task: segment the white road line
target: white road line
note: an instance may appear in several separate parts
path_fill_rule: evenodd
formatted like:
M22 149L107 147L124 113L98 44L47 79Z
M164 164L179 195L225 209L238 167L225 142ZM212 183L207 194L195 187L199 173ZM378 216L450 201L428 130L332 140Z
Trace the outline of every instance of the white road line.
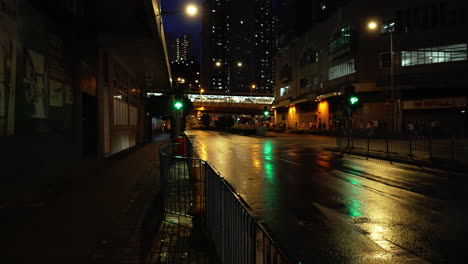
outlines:
M338 221L346 223L356 229L362 231L363 235L369 238L372 241L386 251L401 257L409 263L414 264L431 264L431 263L408 251L389 241L384 238L374 238L369 235L365 235L367 232L354 223L350 222L347 216L335 210L314 202L313 204L320 210L325 217L332 221Z
M298 166L301 166L301 164L297 163L284 159L274 156L271 156L271 157L282 161L288 163Z

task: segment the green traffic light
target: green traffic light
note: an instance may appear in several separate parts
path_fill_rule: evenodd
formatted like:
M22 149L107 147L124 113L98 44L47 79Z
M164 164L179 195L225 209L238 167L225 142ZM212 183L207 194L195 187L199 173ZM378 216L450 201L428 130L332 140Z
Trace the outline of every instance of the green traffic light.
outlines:
M357 103L359 100L357 97L354 96L349 98L349 102L353 105Z
M178 101L176 103L175 101L174 107L178 110L182 109L183 105L182 102Z
M268 111L264 111L264 115L267 116L269 115L269 112Z

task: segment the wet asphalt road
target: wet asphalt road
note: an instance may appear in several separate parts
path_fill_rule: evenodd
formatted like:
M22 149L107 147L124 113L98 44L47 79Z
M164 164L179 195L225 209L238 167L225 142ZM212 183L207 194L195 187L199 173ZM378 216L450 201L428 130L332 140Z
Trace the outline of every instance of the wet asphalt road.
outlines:
M468 215L468 175L420 168L415 166L390 164L384 161L371 160L355 157L347 157L323 150L323 147L334 146L335 138L315 136L278 134L266 137L250 137L210 131L187 131L192 138L199 157L207 161L220 172L246 201L271 230L274 236L294 260L304 263L463 263L467 248L464 236L468 233L465 221Z

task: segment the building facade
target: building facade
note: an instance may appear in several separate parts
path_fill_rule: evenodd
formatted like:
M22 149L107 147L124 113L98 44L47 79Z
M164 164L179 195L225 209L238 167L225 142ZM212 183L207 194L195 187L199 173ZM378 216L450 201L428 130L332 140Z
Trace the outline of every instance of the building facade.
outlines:
M193 36L189 34L184 34L179 37L175 39L173 43L169 46L172 50L173 51L169 53L172 54L170 59L171 63L183 63L187 62L194 57L193 50Z
M341 7L280 50L276 60L275 118L275 122L286 124L291 127L302 124L307 127L325 123L326 130L344 126L344 120L351 116L353 129L361 129L369 124L395 132L405 132L408 122L413 123L422 131L436 124L447 133L467 134L467 109L468 78L464 73L468 71L467 56L467 35L462 33L467 31L467 1L402 1L392 2L352 1ZM360 101L350 115L346 109L343 93L345 86L353 85ZM375 30L367 27L372 20L375 24Z
M2 183L29 177L31 182L54 176L85 160L98 159L109 156L148 140L148 120L146 108L146 90L158 87L170 88L171 84L161 19L157 14L160 9L159 1L152 1L150 5L139 2L101 0L97 1L85 0L66 1L52 0L39 1L21 0L8 0L0 4L0 137L2 166L0 179ZM141 17L151 18L142 21Z
M255 1L243 0L236 1L222 0L207 0L204 5L202 44L202 86L214 92L234 92L272 94L274 82L274 65L273 61L275 48L274 43L275 36L274 31L274 19L271 0L259 0Z

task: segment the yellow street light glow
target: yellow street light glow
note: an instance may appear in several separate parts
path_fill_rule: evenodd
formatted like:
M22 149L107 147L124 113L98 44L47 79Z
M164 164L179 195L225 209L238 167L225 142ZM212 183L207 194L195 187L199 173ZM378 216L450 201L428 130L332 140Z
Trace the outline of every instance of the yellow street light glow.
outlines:
M237 65L238 67L242 67L243 66L242 62L238 62Z
M377 23L373 21L372 21L368 23L368 28L371 30L375 30L377 27Z
M254 85L253 83L251 86L252 89L255 89L256 87L255 83Z
M204 89L199 90L201 91L202 94L204 91Z
M221 66L221 62L217 61L215 64L216 67L220 67Z
M185 12L186 10L186 13L190 16L194 16L198 14L198 8L197 6L193 4L188 4L190 5L187 5Z

